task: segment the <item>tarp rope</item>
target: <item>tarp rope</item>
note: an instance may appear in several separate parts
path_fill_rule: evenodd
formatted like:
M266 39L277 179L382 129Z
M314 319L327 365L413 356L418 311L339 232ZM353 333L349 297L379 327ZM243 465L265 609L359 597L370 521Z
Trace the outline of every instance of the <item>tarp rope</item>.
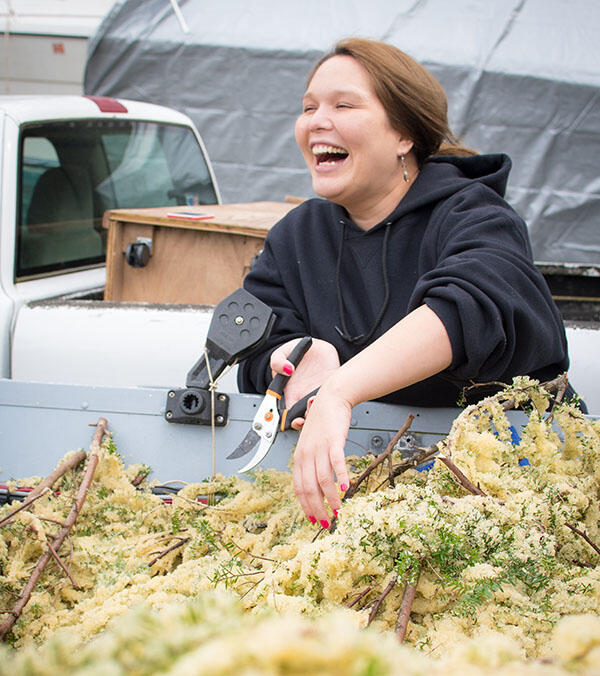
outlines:
M211 412L211 440L212 462L212 478L214 479L216 472L216 451L215 418L215 395L219 381L227 373L237 364L237 359L231 364L214 380L212 375L209 356L206 346L204 348L204 357L209 379L209 385Z

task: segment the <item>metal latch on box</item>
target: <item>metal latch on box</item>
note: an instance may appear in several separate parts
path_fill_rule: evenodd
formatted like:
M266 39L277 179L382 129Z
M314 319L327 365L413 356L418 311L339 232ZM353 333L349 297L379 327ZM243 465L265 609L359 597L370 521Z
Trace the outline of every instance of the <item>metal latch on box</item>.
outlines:
M216 382L227 367L246 357L264 343L270 334L275 320L275 315L269 307L244 289L240 287L216 306L207 335L203 353L187 375L185 388L168 391L165 416L168 422L175 423L225 426L228 421L229 395L217 392L211 393L211 385Z
M131 266L137 268L145 267L148 263L152 252L152 238L144 237L138 237L136 241L129 244L126 250L125 255L127 263Z

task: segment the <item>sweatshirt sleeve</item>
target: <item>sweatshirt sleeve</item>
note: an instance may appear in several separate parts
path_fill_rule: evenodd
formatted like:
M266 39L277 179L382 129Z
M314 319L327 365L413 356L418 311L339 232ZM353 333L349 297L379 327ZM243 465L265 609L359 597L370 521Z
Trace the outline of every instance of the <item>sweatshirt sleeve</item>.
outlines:
M241 392L254 393L264 393L271 380L270 357L273 350L283 343L295 338L308 335L305 317L301 314L302 303L294 302L282 279L272 241L281 237L281 232L273 229L265 241L265 247L253 264L250 271L244 279L244 288L272 308L277 317L270 336L260 350L252 354L238 366L238 386Z
M453 361L446 374L461 381L472 380L481 382L506 379L521 374L531 374L552 365L556 372L568 368L567 345L562 319L543 277L534 265L525 223L500 197L491 196L485 186L480 186L466 195L457 195L445 205L437 216L442 222L437 231L437 247L432 247L438 260L428 262L429 271L419 279L410 302L409 311L425 303L439 316L447 331L453 348Z

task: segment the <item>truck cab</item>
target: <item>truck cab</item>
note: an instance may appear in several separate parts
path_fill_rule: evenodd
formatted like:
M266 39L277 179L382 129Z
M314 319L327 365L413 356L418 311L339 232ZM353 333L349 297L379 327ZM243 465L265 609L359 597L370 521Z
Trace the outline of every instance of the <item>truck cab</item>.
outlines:
M11 341L19 312L25 303L60 296L75 296L101 299L105 278L106 231L102 226L103 213L109 209L180 205L213 204L221 202L218 187L201 138L188 116L171 109L144 103L100 97L68 96L9 96L0 98L0 304L0 376L11 377Z

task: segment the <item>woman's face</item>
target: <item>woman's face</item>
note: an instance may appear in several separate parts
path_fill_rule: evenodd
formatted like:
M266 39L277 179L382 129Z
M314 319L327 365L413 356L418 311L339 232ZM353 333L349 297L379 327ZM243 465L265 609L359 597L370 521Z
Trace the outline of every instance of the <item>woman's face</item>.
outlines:
M378 206L383 218L393 210L406 190L400 156L410 152L413 143L391 127L386 111L375 94L368 74L354 58L346 55L338 55L327 60L316 71L303 98L303 111L296 123L295 131L296 139L312 176L313 188L317 194L345 207L353 217L366 213Z

